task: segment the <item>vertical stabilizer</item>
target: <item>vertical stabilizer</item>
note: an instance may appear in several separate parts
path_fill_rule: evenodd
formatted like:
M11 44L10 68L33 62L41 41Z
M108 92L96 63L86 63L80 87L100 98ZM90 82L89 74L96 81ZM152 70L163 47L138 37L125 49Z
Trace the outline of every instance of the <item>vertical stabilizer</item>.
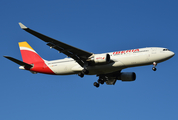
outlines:
M35 62L40 62L44 61L37 53L26 41L22 42L19 42L19 45L22 57L23 61L24 62L30 64L37 63Z

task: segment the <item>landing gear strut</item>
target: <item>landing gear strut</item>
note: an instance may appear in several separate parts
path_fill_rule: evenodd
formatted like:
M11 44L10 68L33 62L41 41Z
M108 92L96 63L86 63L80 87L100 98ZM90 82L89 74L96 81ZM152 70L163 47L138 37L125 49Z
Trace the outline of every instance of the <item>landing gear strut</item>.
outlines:
M155 62L153 62L153 66L152 70L154 71L158 70L156 68L157 63Z
M98 83L103 84L104 84L104 80L102 79L98 79Z
M87 69L83 69L82 72L84 74L89 74L89 71Z

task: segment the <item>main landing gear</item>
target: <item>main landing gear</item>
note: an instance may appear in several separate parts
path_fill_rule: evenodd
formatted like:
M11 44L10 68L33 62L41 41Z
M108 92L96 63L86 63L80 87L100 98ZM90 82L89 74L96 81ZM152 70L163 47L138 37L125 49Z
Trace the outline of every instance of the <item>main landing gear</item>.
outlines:
M154 71L158 70L156 68L157 63L155 62L153 62L153 66L152 70Z
M89 74L89 71L87 69L83 69L82 71L78 73L78 77L79 75L82 79L83 78L85 74Z
M98 88L100 85L99 83L95 82L94 81L93 85Z
M100 84L104 84L105 81L103 79L99 78L98 81L99 82L94 82L93 85L98 88L100 85Z
M84 77L84 74L81 72L79 72L78 75L79 76L82 78Z

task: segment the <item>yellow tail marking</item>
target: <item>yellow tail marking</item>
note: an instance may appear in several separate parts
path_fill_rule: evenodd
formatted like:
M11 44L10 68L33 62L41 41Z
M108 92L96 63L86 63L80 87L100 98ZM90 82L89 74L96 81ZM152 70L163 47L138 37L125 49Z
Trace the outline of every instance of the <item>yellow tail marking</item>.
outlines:
M24 42L19 42L18 45L19 43L19 47L24 47L34 50L25 40Z

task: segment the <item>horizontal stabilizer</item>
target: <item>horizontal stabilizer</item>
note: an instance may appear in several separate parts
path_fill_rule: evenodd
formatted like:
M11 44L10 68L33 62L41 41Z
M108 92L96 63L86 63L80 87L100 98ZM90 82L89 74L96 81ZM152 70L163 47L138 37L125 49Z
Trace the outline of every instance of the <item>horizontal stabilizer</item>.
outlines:
M24 66L26 69L30 69L34 66L31 65L16 59L8 56L3 56L6 58L20 65L20 66Z

